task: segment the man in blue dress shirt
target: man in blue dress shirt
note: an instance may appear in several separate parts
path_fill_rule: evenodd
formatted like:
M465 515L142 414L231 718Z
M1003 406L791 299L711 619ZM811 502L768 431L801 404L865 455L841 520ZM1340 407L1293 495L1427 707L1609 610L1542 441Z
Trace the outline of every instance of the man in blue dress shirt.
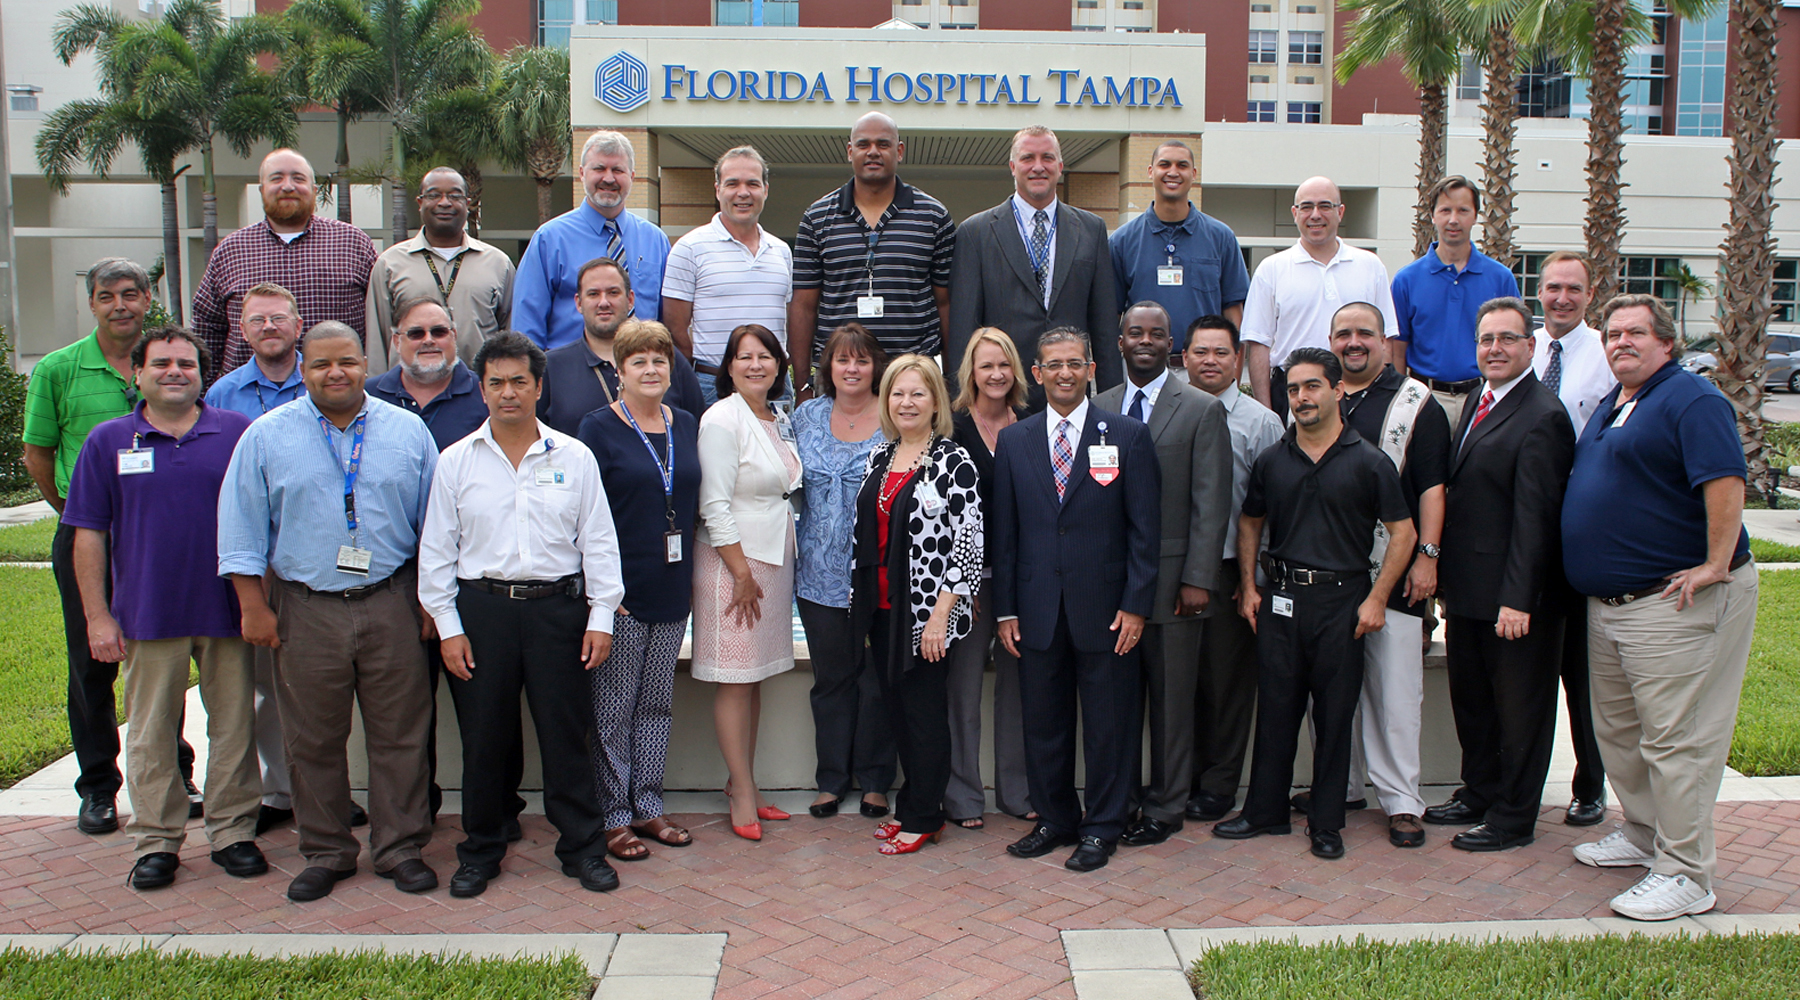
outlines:
M637 318L660 320L660 297L665 263L670 251L669 240L659 227L625 210L635 167L635 154L629 139L616 131L600 130L589 137L582 150L580 174L585 194L582 204L539 227L518 266L512 309L512 326L547 351L581 340L584 325L576 306L577 272L586 262L602 256L618 260L631 276Z
M356 704L363 720L369 765L372 863L375 871L407 893L435 889L438 877L419 857L431 835L426 748L430 696L420 638L432 627L417 605L415 554L438 449L421 419L364 393L365 361L360 339L348 325L326 321L309 330L300 361L308 395L254 422L239 442L221 489L219 508L219 573L230 577L238 594L245 640L277 651L277 687L304 870L290 885L287 896L298 903L323 898L337 882L356 874L360 845L351 832L346 744Z

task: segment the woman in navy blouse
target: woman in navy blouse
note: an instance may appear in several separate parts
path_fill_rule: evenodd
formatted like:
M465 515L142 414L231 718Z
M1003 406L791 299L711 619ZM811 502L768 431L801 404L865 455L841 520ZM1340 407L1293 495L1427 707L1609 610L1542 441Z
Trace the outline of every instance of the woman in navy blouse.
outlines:
M690 610L692 587L692 549L701 477L697 446L697 422L691 414L662 404L676 359L674 340L660 322L631 322L618 332L614 349L621 398L584 416L577 436L596 456L618 534L625 597L617 615L610 657L593 670L591 682L596 731L591 749L596 785L605 819L607 850L622 861L638 860L650 854L639 833L673 848L690 845L692 836L663 817L663 783L672 715L673 674Z
M815 726L817 798L808 811L817 818L833 816L854 783L862 789L861 814L876 819L888 814L887 792L896 777L895 750L874 677L866 671L863 636L852 636L850 621L851 546L857 496L872 448L882 437L876 392L888 361L876 338L854 321L836 328L820 350L828 372L822 397L807 400L796 409L794 419L798 448L804 468L805 502L800 513L795 587L814 677L810 697Z

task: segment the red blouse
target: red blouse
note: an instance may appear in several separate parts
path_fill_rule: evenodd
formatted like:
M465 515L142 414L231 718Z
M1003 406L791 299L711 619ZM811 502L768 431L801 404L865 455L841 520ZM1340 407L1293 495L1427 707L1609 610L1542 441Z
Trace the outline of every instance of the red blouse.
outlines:
M877 514L878 566L878 608L891 609L887 563L890 522L890 508L893 501L904 490L906 482L916 473L916 468L901 472L888 472L878 491ZM885 506L881 498L888 498Z

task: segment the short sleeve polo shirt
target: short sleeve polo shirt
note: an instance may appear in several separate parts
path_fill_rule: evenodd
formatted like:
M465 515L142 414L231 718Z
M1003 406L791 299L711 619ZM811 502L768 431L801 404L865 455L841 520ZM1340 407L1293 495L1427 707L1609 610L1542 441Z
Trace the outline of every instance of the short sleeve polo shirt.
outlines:
M1316 465L1297 443L1296 428L1290 427L1279 442L1260 455L1253 466L1242 508L1243 515L1267 519L1270 556L1296 567L1343 573L1366 572L1376 523L1407 520L1411 514L1393 463L1348 425Z
M1138 301L1156 301L1169 313L1175 354L1183 350L1187 330L1197 317L1220 314L1225 307L1244 303L1248 292L1249 276L1237 238L1228 226L1190 206L1187 218L1178 224L1165 222L1149 209L1118 228L1109 239L1121 313ZM1181 268L1181 282L1176 285L1161 285L1158 270L1170 265Z
M1398 332L1391 334L1407 344L1406 363L1414 376L1454 383L1482 377L1475 356L1476 313L1489 299L1520 295L1518 283L1511 270L1475 249L1462 272L1439 259L1435 241L1423 256L1399 270L1392 283L1392 295Z
M29 378L22 434L23 444L55 449L55 481L58 494L67 497L76 460L90 431L103 422L129 413L137 400L136 388L106 360L94 333L45 356L34 367Z
M955 245L955 225L947 209L935 198L897 179L892 201L872 230L854 203L854 180L814 202L802 217L795 237L793 287L820 290L814 341L815 351L839 325L855 320L874 335L891 358L906 353L936 354L940 345L940 322L934 289L949 286ZM883 316L858 318L856 298L872 294L883 299Z

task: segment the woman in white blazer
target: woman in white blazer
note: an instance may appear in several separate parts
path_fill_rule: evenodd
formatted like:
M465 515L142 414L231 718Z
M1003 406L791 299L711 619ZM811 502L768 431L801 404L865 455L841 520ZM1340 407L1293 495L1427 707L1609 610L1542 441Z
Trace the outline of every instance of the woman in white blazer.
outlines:
M800 487L803 476L790 421L768 403L786 394L786 355L778 339L762 325L746 324L731 331L716 382L719 400L700 418L698 448L702 476L695 558L692 672L694 679L717 683L714 712L720 748L730 774L731 826L740 837L761 840L761 821L791 818L762 797L754 777L754 755L760 712L760 681L794 667L792 624L795 530L791 498Z

